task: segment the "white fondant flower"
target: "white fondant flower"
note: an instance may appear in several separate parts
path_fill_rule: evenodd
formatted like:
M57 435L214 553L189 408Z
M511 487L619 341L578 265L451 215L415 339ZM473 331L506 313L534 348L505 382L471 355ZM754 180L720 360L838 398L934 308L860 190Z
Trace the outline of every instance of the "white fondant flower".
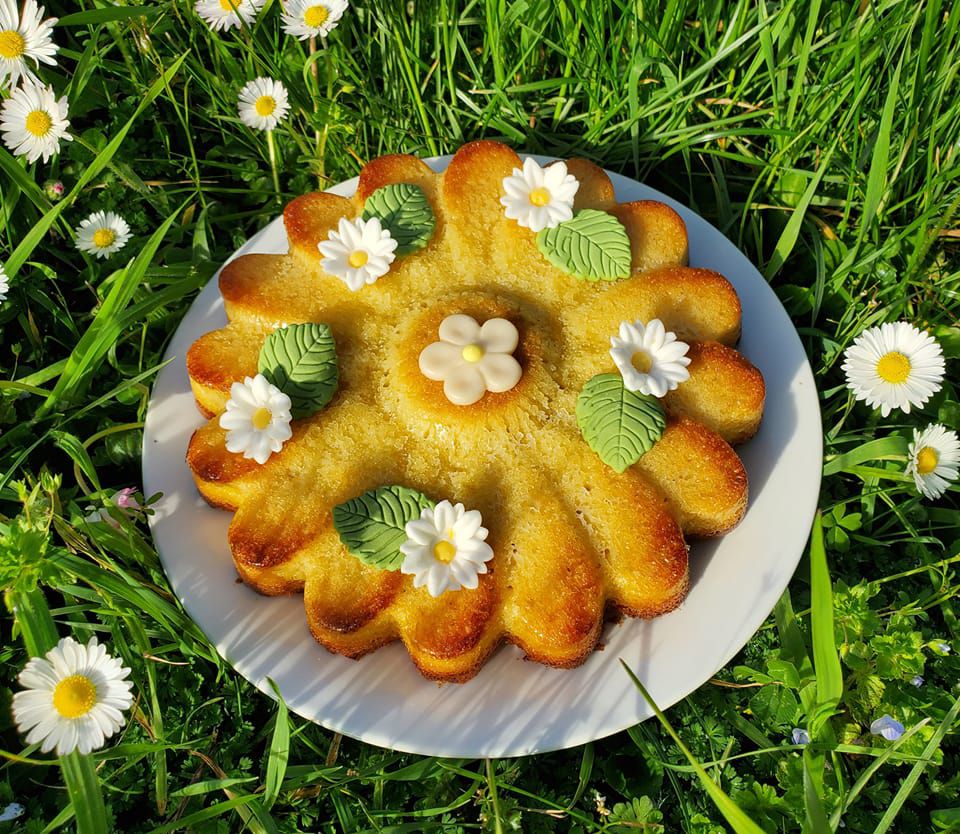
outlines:
M348 0L286 0L282 14L283 29L287 34L302 40L314 37L324 37L335 28L348 7Z
M359 291L364 285L372 284L389 271L390 265L394 261L397 242L376 216L366 220L360 217L350 220L344 217L340 219L337 231L330 230L327 240L319 243L318 248L322 256L321 265L326 272L340 279L353 291Z
M99 258L105 258L123 248L131 237L129 226L121 216L109 211L97 211L81 222L80 226L75 231L77 248L82 251L88 252Z
M22 9L18 9L18 0L0 0L0 81L9 76L11 86L15 87L21 75L29 80L37 80L27 60L31 60L36 67L40 61L49 65L56 65L55 56L59 47L52 40L52 30L58 18L43 19L44 8L37 5L36 0L25 0Z
M922 406L933 394L940 390L945 368L942 349L935 339L907 322L896 322L867 329L845 350L843 367L847 380L847 387L853 391L857 400L865 400L869 407L880 407L881 415L886 418L893 408L899 408L905 413L909 413L912 407Z
M919 492L929 499L937 499L947 490L949 483L957 479L960 466L960 439L956 433L939 424L933 424L921 431L914 429L913 440L909 447L909 457L906 469L907 474L912 476Z
M280 451L285 441L292 436L291 424L291 400L260 373L254 377L246 377L242 383L233 382L225 411L220 417L219 426L227 430L226 447L230 452L242 453L244 458L254 459L258 464L264 464L273 453Z
M660 398L690 377L687 368L691 360L686 356L689 347L685 342L679 341L674 333L666 330L660 319L653 319L645 324L640 321L620 323L619 336L611 337L610 355L623 377L625 386L628 390Z
M528 156L524 161L522 169L514 168L512 175L503 179L502 184L505 195L499 200L505 208L506 217L517 221L518 225L529 228L534 232L553 227L572 218L574 198L579 188L579 182L574 176L568 173L566 163L560 160L543 168L534 160Z
M885 714L872 722L870 728L871 735L879 735L889 741L895 741L901 737L905 731L904 725L887 714Z
M432 343L421 351L418 362L421 372L429 379L444 382L443 391L448 400L457 405L470 405L480 400L487 391L499 393L512 389L520 379L522 372L520 365L512 355L518 344L518 330L512 323L502 318L490 319L481 326L470 316L458 314L446 317L438 328L440 341Z
M6 300L10 289L9 280L4 268L3 264L0 264L0 303Z
M197 0L195 7L196 12L210 27L214 31L224 31L234 28L238 28L243 24L250 25L255 20L257 15L264 4L265 0Z
M43 657L32 658L20 673L18 680L25 690L16 693L13 698L13 714L17 726L29 744L40 743L42 753L56 748L57 755L65 755L75 750L85 754L102 747L106 740L124 725L123 713L132 704L131 683L127 680L130 670L122 666L119 660L110 656L94 636L85 646L66 636Z
M22 86L15 89L0 109L0 130L3 134L4 143L16 156L25 156L30 164L41 158L46 162L60 150L60 140L71 141L72 137L67 131L69 124L67 117L68 106L67 97L56 98L53 88L25 81Z
M485 541L489 532L483 527L481 514L477 510L466 511L463 504L442 500L435 507L422 510L421 517L405 524L407 541L399 547L405 558L400 569L402 573L414 576L414 588L425 586L432 597L436 597L448 590L475 589L478 585L478 575L487 572L486 562L493 558L493 551Z
M258 130L273 130L285 118L289 111L288 93L283 83L267 77L259 77L243 86L238 98L238 109L239 115L244 124Z

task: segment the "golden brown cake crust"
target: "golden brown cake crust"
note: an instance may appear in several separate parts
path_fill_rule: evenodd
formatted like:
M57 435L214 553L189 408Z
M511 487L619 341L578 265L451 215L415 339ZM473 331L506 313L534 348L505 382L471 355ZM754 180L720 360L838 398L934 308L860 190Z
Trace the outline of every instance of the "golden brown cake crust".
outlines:
M358 658L399 639L426 678L462 682L475 675L501 643L514 643L536 662L567 669L583 662L595 648L605 619L613 611L636 617L655 617L680 605L689 587L687 536L721 535L740 521L747 504L747 474L730 444L747 440L759 427L765 393L761 374L733 348L740 335L740 303L729 281L714 271L687 267L687 236L682 219L666 205L648 200L619 204L606 172L588 160L569 160L568 169L581 182L574 207L608 211L622 221L631 243L632 275L616 282L581 282L546 261L529 231L503 216L501 180L522 164L514 150L487 140L463 145L442 175L407 154L385 156L364 165L354 198L314 193L295 199L283 210L290 254L238 256L221 271L220 286L230 324L197 340L186 357L197 405L210 420L192 436L186 458L202 496L214 506L235 512L227 537L238 573L246 584L265 595L303 593L307 623L314 638L332 652ZM333 506L384 484L400 484L480 510L494 556L477 589L431 596L405 575L368 566L347 552L332 524ZM608 343L622 320L659 318L690 345L690 379L663 400L670 421L660 440L635 465L618 474L603 463L582 439L575 417L577 395L590 376L614 371ZM256 374L260 349L269 334L284 324L311 321L329 324L337 345L341 385L327 408L292 423L293 437L262 466L225 449L225 431L217 424L233 383ZM343 217L358 217L369 194L392 182L421 186L436 216L434 235L424 250L396 260L387 275L356 293L321 268L317 246ZM471 407L454 406L418 368L418 354L436 338L441 320L455 313L510 320L519 332L520 383L506 393L488 394Z

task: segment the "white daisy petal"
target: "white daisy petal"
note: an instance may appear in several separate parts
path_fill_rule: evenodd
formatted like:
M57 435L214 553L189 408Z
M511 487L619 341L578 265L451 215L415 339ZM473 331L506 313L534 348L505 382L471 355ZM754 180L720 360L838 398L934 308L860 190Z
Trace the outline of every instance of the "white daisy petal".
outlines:
M243 25L251 26L266 0L197 0L195 7L196 12L210 27L214 32L224 32L233 28L239 28Z

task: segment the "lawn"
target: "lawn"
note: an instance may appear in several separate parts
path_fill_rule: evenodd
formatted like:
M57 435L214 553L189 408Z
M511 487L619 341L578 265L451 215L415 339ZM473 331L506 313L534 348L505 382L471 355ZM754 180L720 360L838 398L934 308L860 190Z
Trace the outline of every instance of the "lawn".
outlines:
M213 32L187 0L50 2L59 54L37 74L69 103L70 135L57 156L29 164L0 147L0 257L11 286L0 308L0 585L5 593L0 681L0 832L388 832L454 831L831 832L960 832L960 621L960 488L925 500L904 471L913 430L930 424L960 425L956 372L960 351L960 14L945 1L762 0L570 0L357 2L315 47L283 33L280 0L269 0L249 26ZM141 509L116 507L118 490L141 487L140 450L147 399L167 342L196 293L226 258L294 196L353 177L365 161L385 153L443 154L479 137L498 138L520 151L587 158L661 189L713 222L757 265L793 317L816 375L823 416L825 467L820 503L824 547L806 555L777 609L731 664L665 716L580 748L524 759L493 761L434 759L396 753L343 738L290 714L231 670L184 613L168 587ZM119 733L91 756L45 754L16 732L9 705L23 664L69 633L84 643L94 634L131 670L134 702ZM881 416L845 388L842 351L868 326L906 320L936 337L947 359L947 381L922 409ZM269 136L238 118L238 93L258 75L284 82L291 113ZM133 233L124 249L104 260L76 250L76 227L96 209L121 213ZM869 729L886 714L906 728L893 742ZM113 522L83 520L98 508Z

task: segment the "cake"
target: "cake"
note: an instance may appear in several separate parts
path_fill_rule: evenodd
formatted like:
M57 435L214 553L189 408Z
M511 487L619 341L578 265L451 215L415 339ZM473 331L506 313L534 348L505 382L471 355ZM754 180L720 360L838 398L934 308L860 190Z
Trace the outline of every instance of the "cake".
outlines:
M328 650L354 659L400 639L423 676L442 681L468 681L504 641L517 645L530 660L564 669L578 666L595 650L604 622L613 616L653 618L679 606L689 589L688 539L722 535L738 523L747 507L747 475L733 446L749 439L759 428L765 396L763 377L735 348L742 327L740 301L728 280L713 270L689 267L686 225L673 209L656 201L617 202L611 180L596 164L576 158L542 167L495 141L464 144L441 174L409 155L387 155L365 164L352 199L320 192L296 198L283 210L289 253L241 255L225 265L218 280L229 324L196 340L186 362L197 405L209 421L192 436L186 458L201 494L211 505L234 513L227 538L237 572L248 586L266 595L302 593L310 633Z

